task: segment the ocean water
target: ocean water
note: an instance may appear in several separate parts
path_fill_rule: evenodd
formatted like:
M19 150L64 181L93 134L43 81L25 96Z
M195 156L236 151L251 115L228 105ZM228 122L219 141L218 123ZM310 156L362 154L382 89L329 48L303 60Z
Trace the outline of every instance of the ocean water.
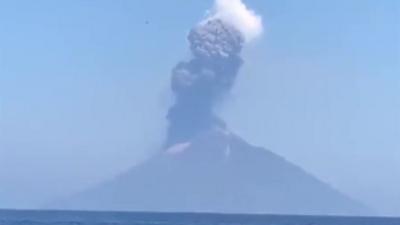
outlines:
M170 213L166 214L160 213L138 213L116 212L82 212L60 211L24 211L4 210L0 212L0 225L400 225L400 218L355 217L335 217L313 216L289 216L267 215L230 215L208 214L195 214L183 213L179 214Z

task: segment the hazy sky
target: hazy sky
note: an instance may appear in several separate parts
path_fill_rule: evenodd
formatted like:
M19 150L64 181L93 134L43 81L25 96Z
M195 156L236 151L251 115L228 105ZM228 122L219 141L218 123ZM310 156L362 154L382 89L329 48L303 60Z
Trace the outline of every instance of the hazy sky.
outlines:
M98 183L130 167L156 150L164 135L165 123L164 115L171 102L169 79L171 68L188 53L185 37L191 27L199 21L212 4L212 0L84 1L80 0L70 1L0 1L0 207L35 207ZM254 144L266 147L290 160L347 194L368 204L386 215L400 215L400 3L396 0L338 0L334 1L262 0L249 0L245 2L264 17L265 31L262 38L248 46L245 52L245 64L233 92L219 111L233 130Z

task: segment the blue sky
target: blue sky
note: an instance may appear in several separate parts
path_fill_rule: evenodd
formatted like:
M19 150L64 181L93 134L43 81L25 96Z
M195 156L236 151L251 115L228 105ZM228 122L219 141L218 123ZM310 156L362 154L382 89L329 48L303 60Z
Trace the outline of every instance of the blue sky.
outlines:
M47 0L31 1L0 1L0 166L0 207L34 207L52 199L75 192L125 170L149 155L163 139L165 125L164 114L172 100L168 85L171 68L180 60L189 56L185 37L189 29L201 19L213 2L196 0L146 1L51 1ZM346 193L369 204L384 214L400 213L400 73L400 3L395 0L312 1L282 0L247 0L247 4L264 17L265 31L263 37L247 46L244 54L246 62L231 96L219 110L232 129L254 144L264 146L294 162Z

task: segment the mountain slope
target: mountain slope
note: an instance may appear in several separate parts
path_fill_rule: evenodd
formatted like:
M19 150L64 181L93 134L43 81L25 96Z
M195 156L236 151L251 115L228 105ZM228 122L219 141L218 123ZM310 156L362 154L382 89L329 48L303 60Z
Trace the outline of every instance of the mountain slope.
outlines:
M277 155L264 149L252 146L236 136L220 129L213 129L199 135L188 142L175 145L136 167L100 186L79 194L59 204L57 208L70 209L103 210L187 212L253 213L295 214L354 215L365 215L371 213L366 207L344 195Z

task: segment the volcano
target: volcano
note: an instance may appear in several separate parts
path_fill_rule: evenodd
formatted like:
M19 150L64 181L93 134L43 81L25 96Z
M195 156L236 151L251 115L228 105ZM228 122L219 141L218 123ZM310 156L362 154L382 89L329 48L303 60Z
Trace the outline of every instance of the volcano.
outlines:
M165 144L155 156L104 184L79 194L61 204L66 209L143 211L182 212L254 213L295 214L322 214L361 215L369 212L366 207L346 196L279 156L265 149L252 146L237 135L230 132L225 122L214 113L214 109L232 89L244 61L241 55L242 48L250 41L248 33L257 34L262 30L261 19L246 7L240 0L234 1L216 1L215 12L191 30L188 36L191 57L178 63L172 71L171 86L175 99L167 114L168 124Z
M236 135L222 129L214 128L200 134L187 142L179 143L156 155L150 159L113 179L99 186L81 193L59 205L64 209L143 211L170 212L207 212L230 213L306 214L317 215L365 215L370 214L370 210L362 204L348 197L281 157L263 148L252 146Z

